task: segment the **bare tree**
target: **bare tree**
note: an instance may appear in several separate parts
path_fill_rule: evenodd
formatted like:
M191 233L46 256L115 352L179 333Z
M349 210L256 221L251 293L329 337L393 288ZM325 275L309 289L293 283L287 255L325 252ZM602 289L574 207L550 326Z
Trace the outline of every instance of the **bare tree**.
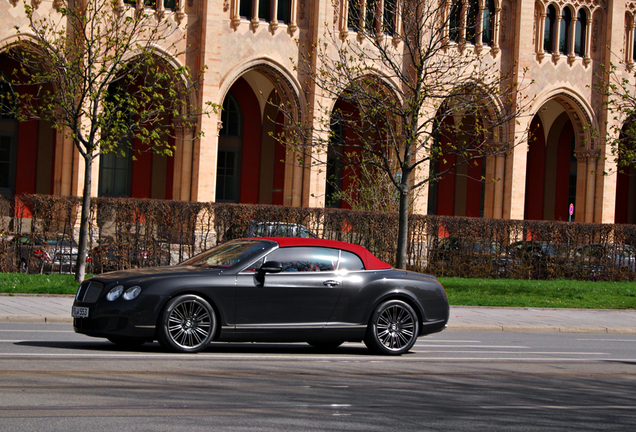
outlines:
M195 108L190 101L195 88L196 77L192 77L188 68L172 60L184 56L188 48L185 43L186 31L169 17L146 10L142 1L137 8L124 5L121 0L64 0L58 8L45 15L25 1L25 11L29 26L17 28L18 40L9 50L9 54L19 66L3 82L12 89L1 103L19 119L36 119L48 121L67 139L71 139L84 160L84 173L76 280L82 281L85 275L93 163L100 154L111 153L123 154L131 149L133 140L140 140L146 150L170 156L173 150L168 142L168 136L173 133L172 124L176 121L194 126L203 110Z
M328 164L328 154L335 154L342 166L364 166L381 174L393 186L398 204L399 225L396 266L403 269L406 265L409 210L414 192L462 164L475 164L477 160L510 151L521 138L512 136L510 127L529 101L521 96L520 81L512 71L503 73L494 48L489 48L496 23L481 10L463 9L476 3L448 2L441 0L392 0L360 2L353 0L344 9L334 6L334 10L347 10L339 21L347 24L344 31L329 25L321 40L312 47L301 47L306 54L300 63L299 71L305 78L312 92L308 119L298 119L284 103L280 108L287 113L286 131L279 139L298 152L305 164ZM430 168L436 163L441 169Z
M609 54L619 60L615 63L611 62L601 66L602 70L596 77L595 90L602 95L607 113L605 142L616 166L602 173L605 175L636 167L636 71L633 66L622 60L624 53L615 54ZM598 135L602 131L592 130L593 134Z

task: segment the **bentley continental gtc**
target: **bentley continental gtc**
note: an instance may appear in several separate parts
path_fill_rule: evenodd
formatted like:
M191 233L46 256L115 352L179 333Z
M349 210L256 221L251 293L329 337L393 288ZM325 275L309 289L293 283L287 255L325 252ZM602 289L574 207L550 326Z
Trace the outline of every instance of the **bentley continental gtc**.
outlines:
M449 306L444 288L433 276L393 268L362 247L344 242L309 238L270 237L240 239L221 244L175 266L124 270L101 274L84 281L79 288L72 309L74 330L78 333L107 339L118 345L132 347L156 340L166 349L178 352L196 352L205 350L212 341L232 342L306 342L318 348L334 348L345 342L364 342L371 351L378 354L399 355L411 350L418 337L444 330L449 319Z

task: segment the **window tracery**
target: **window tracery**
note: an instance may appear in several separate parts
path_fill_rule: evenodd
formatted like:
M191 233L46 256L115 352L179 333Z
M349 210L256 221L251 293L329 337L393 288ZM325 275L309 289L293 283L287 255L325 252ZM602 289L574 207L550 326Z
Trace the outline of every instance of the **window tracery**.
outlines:
M541 36L534 38L538 61L542 61L546 53L551 55L552 61L556 64L563 55L571 66L578 58L582 58L583 65L588 66L591 60L590 49L592 42L591 37L593 28L592 15L595 10L604 6L604 0L576 0L569 2L563 2L555 1L546 3L536 2L535 13L538 17L535 21L533 32Z
M491 54L496 55L499 51L499 39L501 20L501 4L500 0L455 0L448 3L445 13L446 34L449 41L457 43L460 48L467 44L475 46L475 50L479 51L485 46L491 47Z
M268 25L271 32L275 32L281 24L286 25L289 33L292 34L297 30L297 23L296 19L298 7L298 0L231 0L230 9L231 24L232 28L236 30L242 22L248 22L253 32L262 24Z

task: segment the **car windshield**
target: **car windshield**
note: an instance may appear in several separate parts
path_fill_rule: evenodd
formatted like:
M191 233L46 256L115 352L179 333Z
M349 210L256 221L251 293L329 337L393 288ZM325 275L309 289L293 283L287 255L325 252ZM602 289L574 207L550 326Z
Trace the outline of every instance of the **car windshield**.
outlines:
M183 265L205 267L230 267L236 265L255 253L264 249L269 244L265 242L250 240L238 240L222 244L181 263Z

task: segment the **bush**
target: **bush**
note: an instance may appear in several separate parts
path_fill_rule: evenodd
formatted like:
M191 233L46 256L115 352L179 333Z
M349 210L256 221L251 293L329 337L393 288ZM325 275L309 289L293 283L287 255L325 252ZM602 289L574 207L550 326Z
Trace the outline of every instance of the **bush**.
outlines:
M232 239L262 233L254 227L272 227L273 223L288 224L286 229L297 229L300 225L320 238L346 241L362 245L384 261L394 264L397 239L397 214L322 208L305 208L262 205L202 203L144 199L94 198L91 205L90 232L90 273L117 269L175 264L217 244ZM636 225L592 224L413 215L410 219L408 254L409 268L442 276L493 278L546 279L563 278L597 280L634 280L636 273ZM48 238L63 235L77 239L80 201L75 197L55 197L47 195L28 195L0 201L0 272L18 271L25 254L34 253L34 249L24 250L25 239ZM49 270L28 264L26 272ZM71 269L59 267L49 271L65 272Z

